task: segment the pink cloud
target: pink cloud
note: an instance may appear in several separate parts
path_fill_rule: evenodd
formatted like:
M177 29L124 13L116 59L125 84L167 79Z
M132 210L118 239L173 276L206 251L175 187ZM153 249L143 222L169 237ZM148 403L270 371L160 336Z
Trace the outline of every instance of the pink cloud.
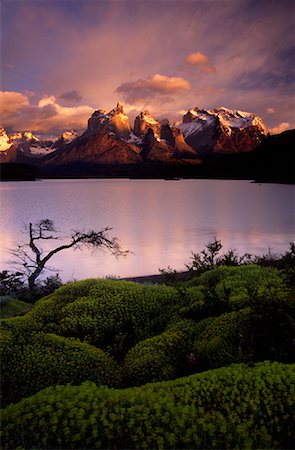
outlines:
M86 128L88 119L93 112L93 108L87 105L83 105L74 107L66 107L59 104L54 96L45 96L39 100L38 104L30 104L28 96L17 92L0 92L0 109L2 124L5 128L15 132L28 130L36 132L49 133L59 133L65 130L72 129L81 129Z
M1 116L3 117L8 114L14 113L20 109L29 105L29 102L28 97L18 92L0 91L0 106Z
M194 53L190 53L190 54L186 56L186 62L191 65L196 66L197 66L200 71L205 74L211 74L216 73L216 69L213 65L209 65L209 57L204 54L200 52L196 52Z
M279 134L291 128L290 123L286 122L282 122L275 127L269 129L270 134Z
M197 53L192 53L188 55L187 54L186 60L189 64L198 65L208 64L208 57L204 54L200 52L195 52Z
M169 96L184 90L190 90L190 83L185 79L181 77L170 77L160 74L156 74L145 79L139 79L135 81L127 82L120 85L115 92L123 96L123 97L129 104L141 102L151 97L157 97L161 96L162 101L172 101Z

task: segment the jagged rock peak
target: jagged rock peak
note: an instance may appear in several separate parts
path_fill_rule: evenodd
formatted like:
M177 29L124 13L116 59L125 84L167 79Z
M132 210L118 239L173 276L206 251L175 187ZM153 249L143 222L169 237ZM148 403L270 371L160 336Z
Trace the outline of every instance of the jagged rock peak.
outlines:
M119 137L126 137L130 135L131 129L129 122L128 116L124 112L123 106L119 101L117 106L113 109L108 112L102 109L99 109L94 112L88 121L88 131L93 132L101 131L103 128L110 132L115 133Z
M234 110L223 107L215 109L210 109L206 110L197 108L191 109L183 116L183 123L178 126L184 136L186 143L199 152L203 154L207 154L211 152L230 153L253 150L261 141L264 137L268 136L268 131L262 119L255 114L238 110Z
M124 114L125 116L124 108L122 103L118 102L116 106L111 112L113 112L115 114Z
M5 151L9 149L10 148L12 144L11 140L6 131L1 125L0 128L0 151Z
M151 115L150 114L148 110L144 110L135 118L134 125L134 134L137 136L145 136L150 128L153 132L156 139L159 139L160 137L161 130L161 126L159 122Z

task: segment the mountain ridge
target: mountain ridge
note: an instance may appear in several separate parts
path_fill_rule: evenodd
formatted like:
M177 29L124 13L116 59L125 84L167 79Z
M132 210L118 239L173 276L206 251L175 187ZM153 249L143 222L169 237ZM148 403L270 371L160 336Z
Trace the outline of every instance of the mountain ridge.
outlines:
M65 132L55 141L42 142L31 133L18 134L11 140L4 129L0 129L1 162L8 162L32 164L51 176L64 173L68 177L72 173L78 176L114 174L139 177L153 175L181 176L182 172L186 176L204 176L216 173L221 176L220 168L225 160L230 161L234 160L236 154L237 173L246 173L238 167L244 155L251 154L270 136L262 119L255 114L223 107L209 110L196 108L188 110L180 124L171 125L167 119L157 120L146 109L134 118L134 127L132 128L122 104L118 103L116 107L108 112L101 109L94 111L88 121L87 129L81 134L75 131ZM229 162L223 173L229 172L234 176L234 168L227 169L233 162ZM250 174L254 171L247 166ZM12 146L7 149L10 141Z

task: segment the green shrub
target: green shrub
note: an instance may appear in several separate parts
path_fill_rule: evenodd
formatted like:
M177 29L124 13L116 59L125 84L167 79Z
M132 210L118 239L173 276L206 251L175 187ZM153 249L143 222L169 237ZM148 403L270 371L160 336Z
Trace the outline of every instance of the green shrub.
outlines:
M254 350L253 359L258 360L267 359L284 362L295 362L295 296L283 298L279 295L275 297L271 291L269 293L252 304L252 308L254 315L254 320L252 326L252 343Z
M223 314L207 325L202 333L200 333L195 342L193 347L193 351L197 356L203 368L215 368L234 363L250 361L253 357L253 349L251 345L251 332L253 320L253 313L250 307L242 310Z
M262 267L254 265L245 265L247 266L231 267L222 266L206 272L189 282L187 286L198 286L204 296L205 300L203 309L207 316L213 315L217 315L234 310L238 310L256 303L259 299L268 297L284 299L290 297L291 291L287 284L283 275L279 270L269 267Z
M294 448L294 405L295 366L267 362L251 367L244 365L236 365L207 372L172 381L150 384L141 387L122 390L113 390L103 387L97 387L92 383L84 383L80 386L63 386L51 387L35 395L16 404L8 406L2 413L2 448L16 448L20 446L24 448L61 449L115 449L146 449L189 448L193 449L236 448Z
M147 339L140 342L131 349L126 356L123 365L124 380L127 385L140 385L149 382L172 379L190 372L196 363L194 356L191 352L197 325L194 321L184 320L169 327L166 331L159 335Z
M29 339L22 336L14 336L12 332L4 329L0 342L0 354L2 366L1 375L1 388L3 404L18 401L23 397L31 395L48 386L59 384L79 384L83 381L90 380L99 385L119 386L120 380L120 373L119 368L112 358L99 349L73 339L69 339L51 334L37 333L32 335Z
M139 341L148 337L161 333L178 308L179 296L176 289L165 286L144 286L131 282L108 280L88 280L83 282L75 282L62 287L49 296L37 302L31 312L26 316L26 320L31 323L34 330L57 334L67 337L75 337L107 351L118 360L122 360L128 350Z
M0 300L2 300L0 303L0 318L12 317L17 315L21 315L25 313L31 309L32 305L33 304L28 303L15 299L2 297Z
M203 369L214 368L238 362L257 361L262 361L267 359L284 362L295 362L295 298L287 298L283 299L279 297L258 299L252 306L220 315L207 326L207 319L198 323L200 327L205 323L204 331L200 333L194 344L193 352L200 361L200 365Z

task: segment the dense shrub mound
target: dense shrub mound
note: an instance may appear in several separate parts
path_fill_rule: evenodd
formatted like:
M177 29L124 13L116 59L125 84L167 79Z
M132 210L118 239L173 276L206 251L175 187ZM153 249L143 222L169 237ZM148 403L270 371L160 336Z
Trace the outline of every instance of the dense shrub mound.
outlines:
M31 309L32 305L32 304L12 298L8 296L0 296L0 318L6 318L24 314L29 310Z
M251 367L242 364L214 370L167 382L148 384L141 387L122 390L113 390L87 382L78 387L74 386L63 386L51 387L17 404L8 406L2 413L2 448L41 448L45 449L86 448L118 449L153 448L161 449L172 448L293 448L295 444L293 431L295 406L294 402L295 366L278 363L265 362Z
M255 265L245 265L234 267L221 266L206 272L188 282L187 286L198 286L207 301L203 308L207 310L207 315L218 315L221 313L240 309L255 304L263 299L269 299L273 298L282 299L290 295L290 289L281 273L278 269L267 267L262 267Z
M110 280L89 280L71 283L60 288L49 296L38 301L26 315L2 320L3 339L1 347L3 397L5 402L17 401L23 396L28 396L47 386L64 383L78 384L83 381L89 380L110 386L136 386L149 382L166 380L234 363L263 361L267 359L289 363L294 361L295 333L295 296L285 284L283 276L277 269L246 266L242 267L220 267L203 274L190 286L144 286L134 283Z
M53 333L67 337L74 337L105 350L118 360L122 360L128 350L139 341L162 332L178 307L177 301L179 297L176 289L168 286L144 286L130 282L107 280L88 280L84 281L71 283L60 288L51 295L37 302L30 313L25 316L22 321L18 321L17 328L27 332L40 330L44 332ZM12 322L4 326L13 327Z
M198 324L190 320L183 320L171 326L165 331L159 335L147 339L140 342L129 351L124 360L123 367L123 379L127 385L139 385L150 382L173 379L177 377L185 375L194 370L197 362L195 357L191 352L194 340L198 334Z
M12 334L12 332L3 330L0 342L1 372L1 383L2 405L18 401L23 397L29 396L48 386L67 383L77 385L83 381L90 380L97 384L118 387L120 384L120 372L119 368L113 359L101 350L90 345L77 340L69 339L51 334L37 333L26 339Z

